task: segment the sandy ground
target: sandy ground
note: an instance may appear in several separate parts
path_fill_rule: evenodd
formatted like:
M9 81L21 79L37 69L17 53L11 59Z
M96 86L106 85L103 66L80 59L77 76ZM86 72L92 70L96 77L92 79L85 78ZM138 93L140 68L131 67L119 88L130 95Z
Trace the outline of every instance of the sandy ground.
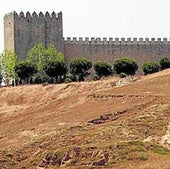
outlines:
M137 77L136 81L120 87L115 85L119 78L115 77L106 79L99 81L50 85L30 85L14 87L6 87L0 88L0 150L8 150L24 146L36 139L40 138L61 128L65 128L79 126L86 126L89 121L109 113L125 111L126 113L118 115L119 120L128 122L133 124L132 120L150 118L158 120L162 123L161 118L167 122L170 121L170 70L166 70L158 73L146 76ZM145 139L151 140L155 139L161 144L169 148L170 148L170 128L168 123L163 130L154 129L152 134L144 134L138 123L134 123L133 127L135 127L142 131L137 134L144 140ZM122 132L126 135L128 133L128 129L124 128ZM145 164L143 168L147 168L147 164Z

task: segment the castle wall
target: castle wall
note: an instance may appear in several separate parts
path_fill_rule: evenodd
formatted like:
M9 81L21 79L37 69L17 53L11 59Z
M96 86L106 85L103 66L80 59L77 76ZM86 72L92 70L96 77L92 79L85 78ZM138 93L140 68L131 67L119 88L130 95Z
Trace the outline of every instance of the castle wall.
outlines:
M13 51L15 50L14 45L14 16L13 14L15 13L11 12L13 13L7 14L4 16L4 43L5 49L9 49L9 50Z
M112 64L116 58L123 57L130 57L136 60L140 67L138 72L142 72L141 66L142 68L143 63L151 61L155 62L159 61L161 57L170 57L170 40L165 38L163 39L157 38L159 39L138 38L140 39L135 38L131 39L131 38L124 39L126 38L114 38L116 39L111 38L107 39L108 38L99 39L101 38L84 38L86 39L81 38L77 39L77 38L70 39L72 38L63 39L63 33L62 14L61 12L57 14L53 12L54 13L50 14L46 11L45 16L41 11L38 15L35 11L31 15L28 11L25 15L22 11L19 15L15 12L7 14L4 18L4 22L5 48L14 51L18 56L20 58L26 57L27 53L34 45L38 43L42 43L46 46L51 43L53 43L59 51L64 52L65 58L67 63L70 63L71 59L75 57L85 57L89 59L93 62L98 61L106 61Z
M146 39L141 38L137 39L137 38L130 39L132 38L126 38L128 39L123 38L119 39L120 38L114 38L116 39L111 38L107 39L108 38L99 39L101 38L90 38L92 39L87 38L83 39L84 38L75 39L77 38L70 39L72 38L66 38L68 39L64 39L64 52L67 63L69 63L72 58L77 57L85 57L89 59L93 62L98 61L106 61L110 63L113 63L115 59L119 58L120 57L130 57L137 61L137 62L139 66L140 67L138 72L142 74L142 65L146 62L153 61L157 62L161 59L159 58L165 57L165 56L170 58L170 42L167 38L162 39L158 38L158 39L151 38L153 39L144 38Z
M26 57L27 53L34 45L38 43L42 43L46 46L51 43L55 44L57 49L62 52L63 52L63 36L62 17L62 13L57 14L57 16L54 12L50 15L47 11L44 15L41 11L39 14L35 13L31 14L27 11L26 16L22 11L19 15L15 12L14 12L10 15L11 19L13 15L14 21L14 37L10 37L14 39L14 50L20 59L21 58ZM10 35L7 33L5 33L9 35L5 36L6 41L9 41L8 36ZM5 45L5 48L10 48L10 45ZM8 22L8 18L4 18L5 22Z

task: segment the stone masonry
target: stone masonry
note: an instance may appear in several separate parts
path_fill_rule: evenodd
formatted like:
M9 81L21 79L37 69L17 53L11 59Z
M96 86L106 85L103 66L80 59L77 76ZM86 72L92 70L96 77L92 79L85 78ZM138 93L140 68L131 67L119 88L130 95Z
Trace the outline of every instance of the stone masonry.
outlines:
M75 57L85 57L89 59L93 62L98 61L105 61L113 63L116 58L123 57L130 57L136 60L140 67L139 72L141 72L141 67L145 62L152 61L159 61L163 57L170 57L170 39L164 38L163 39L159 38L155 39L156 38L144 38L146 39L140 38L126 38L128 39L123 38L119 39L120 38L108 38L110 39L105 38L101 39L102 38L78 38L80 39L74 38L63 38L62 12L57 14L53 11L50 15L47 11L44 15L41 11L39 14L35 13L31 14L28 11L25 15L22 11L19 15L15 12L7 14L4 18L4 23L5 49L9 49L13 51L17 54L19 58L25 57L30 49L37 43L42 43L46 46L51 43L55 44L58 50L64 53L67 64Z
M26 57L27 53L34 45L38 43L42 43L46 46L51 43L55 44L55 45L59 51L64 52L63 49L63 35L62 18L62 14L61 12L57 14L54 11L51 15L47 12L46 11L45 15L41 12L38 14L35 12L31 15L28 11L25 16L23 12L19 14L15 13L17 12L13 12L6 15L5 14L4 21L5 49L9 49L15 52L16 52L17 56L20 58Z

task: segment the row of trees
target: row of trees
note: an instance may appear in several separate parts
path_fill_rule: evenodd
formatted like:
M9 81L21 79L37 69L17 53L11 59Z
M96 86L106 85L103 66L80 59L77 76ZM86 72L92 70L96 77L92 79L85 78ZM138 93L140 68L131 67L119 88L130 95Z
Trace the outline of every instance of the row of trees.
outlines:
M157 64L157 62L148 62L144 64L142 68L145 75L157 72L160 70L164 70L165 69L170 68L170 59L166 57L165 57L161 59L160 60Z
M54 45L50 44L47 48L42 44L37 44L29 51L27 57L23 59L18 60L16 54L10 51L6 50L0 55L0 80L2 80L2 76L4 79L6 84L9 84L11 79L15 79L14 82L25 83L31 82L32 83L40 83L45 80L43 79L47 79L49 78L45 70L45 65L49 64L51 62L56 62L54 61L60 62L64 62L64 57L62 53L57 51L57 50Z
M60 52L58 52L54 45L50 45L46 48L43 44L37 44L29 51L27 57L21 60L17 60L17 56L13 53L9 51L4 51L0 58L0 79L1 81L3 76L6 80L7 85L10 79L16 79L13 81L20 84L35 83L45 83L43 82L52 83L60 83L66 81L66 82L75 81L84 81L86 77L90 74L88 69L94 68L95 74L95 79L99 79L104 76L108 76L114 73L118 74L123 77L126 75L134 75L138 69L138 65L133 59L124 57L118 59L111 65L105 62L101 61L96 62L93 64L90 60L83 58L74 58L70 63L69 68L65 63L63 54ZM147 63L143 65L143 70L145 74L153 73L161 69L170 68L170 59L166 58L162 58L159 63Z

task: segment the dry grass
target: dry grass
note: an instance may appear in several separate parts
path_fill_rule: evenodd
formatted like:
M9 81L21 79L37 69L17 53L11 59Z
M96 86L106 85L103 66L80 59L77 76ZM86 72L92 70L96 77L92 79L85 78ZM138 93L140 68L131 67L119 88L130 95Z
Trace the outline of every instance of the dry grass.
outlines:
M93 161L100 160L105 152L109 152L110 158L108 164L102 168L129 169L133 169L137 168L142 169L169 169L170 163L170 159L169 144L170 140L169 133L170 109L170 92L169 88L170 82L170 70L166 70L155 74L143 77L138 77L138 80L130 84L120 87L114 86L118 78L110 78L101 81L63 84L57 85L31 85L12 88L1 88L0 91L0 155L0 167L5 169L26 167L31 169L36 168L43 159L49 154L57 154L62 158L68 150L72 158L67 164L71 168L96 168L90 165ZM59 162L58 165L51 167L52 168L59 168ZM97 123L87 123L90 121L97 121ZM48 164L46 168L51 168Z

